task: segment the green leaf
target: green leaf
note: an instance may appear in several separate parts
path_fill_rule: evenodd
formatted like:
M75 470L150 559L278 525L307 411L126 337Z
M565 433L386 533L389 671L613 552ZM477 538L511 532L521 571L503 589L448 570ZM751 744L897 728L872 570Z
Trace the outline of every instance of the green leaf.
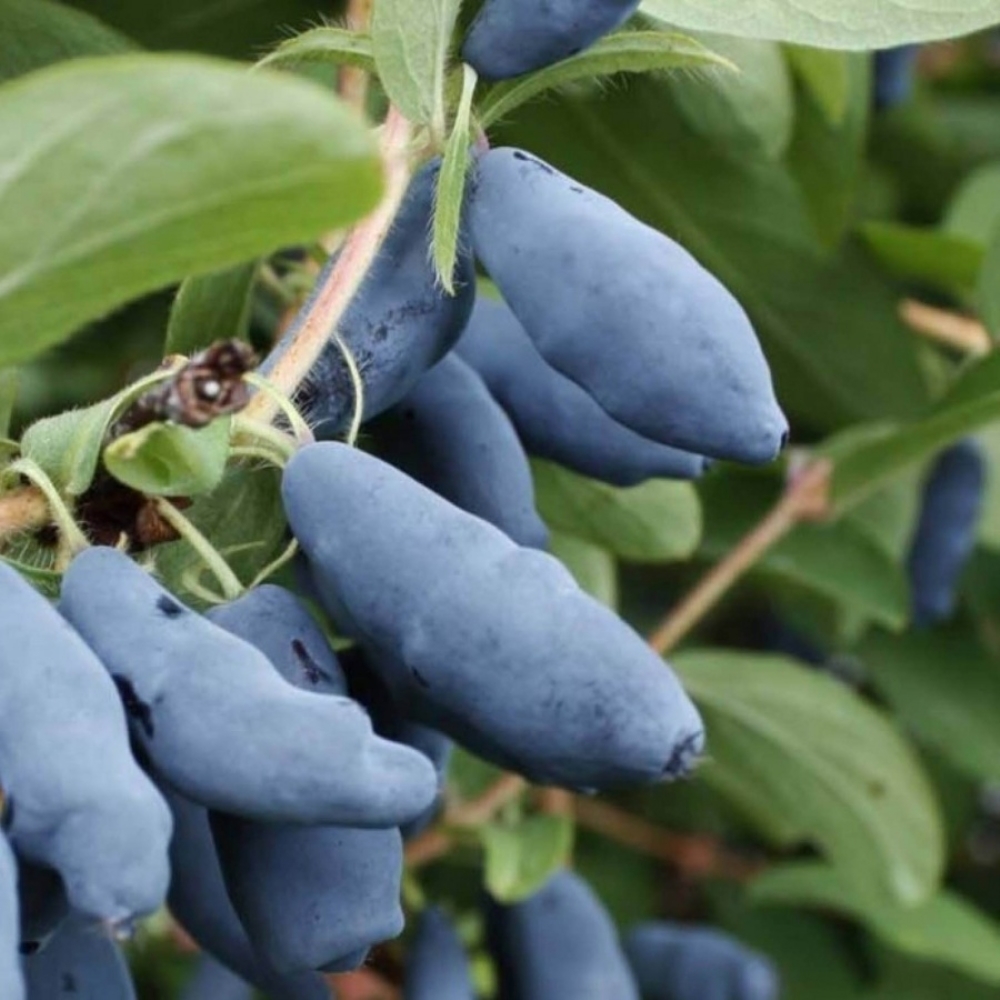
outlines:
M189 497L209 492L218 486L224 475L229 448L230 419L226 417L214 421L207 427L196 429L174 424L154 423L116 439L104 451L104 464L111 475L124 484L142 493L170 497Z
M944 230L922 228L894 222L870 222L861 227L861 232L870 248L882 264L899 277L926 282L947 292L966 293L975 286L984 258L983 244Z
M532 460L538 509L550 526L556 530L590 542L624 559L637 562L652 563L683 559L692 554L698 545L702 527L700 505L694 489L690 484L663 480L654 480L633 488L620 489L583 477L552 463Z
M14 369L0 369L0 439L9 437L14 409L17 397L18 381L18 372Z
M50 64L89 55L114 54L128 51L136 47L128 38L88 14L52 0L0 0L0 82L17 77Z
M460 0L375 0L371 24L373 47L380 80L391 100L414 123L432 125L436 135L443 135L446 127L445 89L449 49L460 6Z
M838 871L819 863L803 862L774 867L757 879L751 887L751 897L756 903L804 906L832 910L859 920L896 949L923 959L937 962L994 985L1000 985L1000 927L963 897L949 891L940 891L919 906L906 906L873 892L872 887L847 883Z
M566 86L574 82L623 73L643 73L684 68L736 70L736 66L689 36L663 31L624 31L607 36L580 54L532 73L491 86L477 108L477 116L484 129L510 115L513 110L543 93Z
M377 200L382 177L371 137L353 113L319 87L286 75L264 72L249 74L236 65L187 56L124 56L111 59L77 61L44 70L0 88L0 213L0 363L27 357L67 337L76 327L139 295L190 275L210 272L291 243L310 240L367 212Z
M872 631L857 651L878 690L916 735L973 778L994 782L1000 780L1000 729L996 721L1000 716L1000 665L968 626L950 625L894 637Z
M694 131L721 146L740 150L741 156L757 152L776 161L783 155L791 140L795 111L792 77L780 46L775 42L704 33L696 39L740 68L740 74L719 74L711 86L691 87L689 81L675 88L678 107Z
M953 0L644 0L641 11L684 29L725 32L743 37L779 40L826 48L871 49L952 37L1000 23L1000 0L979 0L957 3Z
M452 130L445 148L435 193L433 229L433 255L437 276L448 295L455 296L454 273L458 252L472 137L471 126L471 108L477 80L475 70L465 64L462 75L463 82L461 98Z
M16 570L23 577L45 596L51 599L57 599L60 591L62 575L54 571L29 564L5 554L0 556L0 561Z
M187 279L182 283L171 309L165 347L165 354L192 355L219 340L248 338L253 289L257 272L257 261L251 261L225 270Z
M536 815L510 825L493 823L480 828L479 832L485 852L485 879L487 888L494 899L507 904L521 902L536 893L555 873L566 865L570 857L574 836L574 825L568 817L546 815Z
M365 33L332 27L318 27L288 39L259 61L258 67L295 70L313 65L332 66L351 65L368 72L375 72L375 61L371 37Z
M999 226L988 247L977 282L977 292L976 297L981 318L993 338L1000 338L1000 228Z
M680 653L672 660L687 689L703 711L712 758L702 772L706 782L741 808L778 846L791 847L807 842L821 848L852 884L912 904L924 901L937 889L945 865L943 829L935 797L914 753L891 723L858 695L826 675L804 669L784 658L729 651L710 650Z
M847 114L851 92L849 63L843 53L824 49L795 45L785 45L785 54L793 71L814 99L824 115L828 124L834 126L841 124Z
M907 581L895 557L858 525L846 519L832 524L802 524L764 555L755 567L755 572L796 584L894 629L904 628L909 618L909 594ZM779 499L784 483L778 474L731 469L709 476L699 485L706 525L700 553L711 560L722 558L761 520Z
M951 233L982 245L989 244L1000 224L1000 163L990 163L975 170L964 179L949 205L942 227Z
M793 424L822 435L852 421L916 416L926 404L927 392L917 361L915 339L898 318L898 290L874 269L869 256L852 243L833 255L817 247L815 228L797 182L785 164L758 157L741 157L706 144L677 112L672 95L682 81L673 79L671 87L649 76L631 77L608 93L561 94L526 109L509 128L500 130L499 140L528 149L610 197L645 222L676 239L729 288L752 317L776 379L779 397ZM683 82L697 90L700 80Z
M618 608L618 580L617 565L613 556L605 549L571 535L553 532L550 538L549 551L567 567L583 590L612 609Z

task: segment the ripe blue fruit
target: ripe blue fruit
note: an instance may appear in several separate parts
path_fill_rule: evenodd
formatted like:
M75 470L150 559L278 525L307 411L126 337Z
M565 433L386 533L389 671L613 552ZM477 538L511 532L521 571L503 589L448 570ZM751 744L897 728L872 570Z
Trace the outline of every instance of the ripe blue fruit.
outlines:
M726 288L678 244L634 218L609 199L586 188L527 153L503 147L487 153L479 159L469 209L469 225L475 252L499 287L504 298L548 363L585 389L615 420L651 440L711 457L753 463L773 461L785 443L788 427L774 394L769 368L747 315Z
M123 692L133 736L157 773L193 800L215 809L269 822L332 823L370 827L394 827L421 814L436 797L436 776L428 761L416 752L376 737L366 714L351 700L306 693L285 682L261 652L186 608L124 554L108 548L90 548L75 559L63 580L62 611L97 653Z
M252 986L204 952L199 958L195 971L181 995L181 1000L254 1000L254 991Z
M454 277L456 294L450 297L439 283L432 261L430 239L435 189L441 161L435 160L420 169L412 180L405 199L369 273L338 326L340 337L355 359L364 383L364 419L372 418L402 399L426 370L443 357L456 342L468 320L475 297L475 270L470 252L460 252ZM348 425L354 410L355 394L348 367L336 342L330 341L302 389L302 407L319 435L334 436ZM308 304L260 370L266 375L297 334ZM321 290L335 265L333 258L315 286Z
M639 1000L639 994L618 940L614 924L597 896L579 876L563 870L553 876L539 892L525 901L513 906L490 905L488 913L489 940L498 966L502 995L517 1000L611 1000Z
M880 51L875 54L875 107L880 110L885 110L905 102L912 95L915 79L917 57L920 49L920 45L905 45Z
M100 925L74 915L65 921L44 950L26 958L23 967L29 998L47 1000L69 997L73 1000L137 1000L127 964L119 948Z
M403 863L402 840L398 830L365 830L346 827L263 824L219 813L211 813L211 824L229 896L258 954L280 973L319 968L342 972L360 965L372 945L399 935L404 925L400 896ZM264 586L209 614L212 620L230 633L248 641L265 653L286 681L301 688L329 695L343 695L347 688L340 667L321 630L294 595L278 587Z
M910 546L908 568L911 587L913 620L917 625L928 626L948 618L954 611L960 577L975 547L977 531L985 494L987 471L982 451L975 441L966 440L944 451L937 460L924 487L920 517Z
M455 352L479 373L490 392L507 413L529 453L548 459L590 477L624 488L658 477L694 479L706 472L707 461L701 456L649 440L613 420L586 391L547 363L508 306L501 302L480 298Z
M69 908L62 880L57 872L49 868L36 865L18 858L18 894L20 905L21 949L24 954L33 954L44 946L69 913Z
M0 995L7 1000L25 1000L24 986L19 959L21 936L18 894L18 867L12 850L6 838L0 832Z
M535 509L533 480L527 458L512 424L478 375L457 356L449 355L423 376L408 396L373 427L378 455L457 506L499 528L520 545L544 549L548 546L548 530Z
M687 774L703 746L703 723L671 670L617 616L582 592L565 568L550 555L516 546L502 532L455 507L376 458L338 443L307 446L291 460L282 482L286 515L312 567L324 605L344 632L359 639L405 716L443 731L482 756L539 782L582 789L655 781Z
M164 785L163 790L174 816L175 832L170 848L171 882L168 903L172 914L200 947L233 972L264 991L271 1000L329 1000L329 991L319 973L307 972L291 976L282 976L272 970L256 955L227 894L212 835L207 811Z
M773 965L765 956L751 950L736 940L712 928L688 927L664 923L647 923L636 926L625 936L624 947L644 1000L778 1000L781 982Z
M497 0L486 0L467 36L462 49L462 59L473 66L481 77L491 80L506 79L561 61L585 49L628 19L639 6L639 0Z
M421 916L408 957L403 994L403 1000L474 1000L475 994L465 949L449 919L440 909L432 907L426 910Z
M125 921L160 907L168 883L167 852L171 821L166 806L131 755L125 721L115 687L94 654L52 606L7 565L0 566L0 764L9 836L20 857L59 871L73 906L89 915L111 921Z

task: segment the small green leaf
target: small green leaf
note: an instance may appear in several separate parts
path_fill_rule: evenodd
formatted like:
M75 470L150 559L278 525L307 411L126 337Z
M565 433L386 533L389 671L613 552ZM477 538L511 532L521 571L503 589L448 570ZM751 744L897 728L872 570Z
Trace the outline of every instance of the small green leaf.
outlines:
M62 575L54 571L26 563L8 555L0 555L0 561L14 569L45 596L52 599L58 598L61 586Z
M862 227L861 233L874 254L889 271L902 278L928 283L944 291L965 293L974 288L984 259L984 245L962 236L936 229L922 228L894 222L869 222Z
M257 261L252 261L221 271L187 279L181 285L171 310L164 353L190 356L220 340L233 339L247 339L252 301L252 293L257 271Z
M945 841L936 799L913 750L888 719L851 690L826 675L807 670L784 658L721 650L680 652L672 661L686 687L703 712L712 757L701 773L706 782L739 807L779 846L791 847L806 843L821 847L852 885L910 904L922 903L937 890L945 864Z
M700 538L702 525L700 505L694 488L688 483L656 480L628 489L620 489L583 477L552 463L533 460L538 509L551 527L558 531L586 540L624 559L644 563L654 563L683 559L694 553Z
M937 892L921 905L909 907L885 898L866 886L846 882L836 869L814 862L800 862L772 868L753 883L750 891L751 899L758 904L805 906L834 911L857 919L893 947L923 960L943 964L994 985L1000 985L1000 926L964 898L950 891Z
M16 369L0 369L0 438L7 438L10 433L13 414L17 396L18 384L18 373Z
M713 68L733 71L737 68L727 59L715 53L691 37L667 31L623 31L606 37L580 54L522 77L490 87L477 109L477 116L484 129L508 116L513 110L543 93L578 81L622 73L643 73L682 68Z
M790 44L785 46L785 53L792 70L811 94L822 111L829 125L837 126L842 123L847 113L850 95L850 65L843 53L831 50Z
M391 100L414 123L431 125L436 135L443 136L446 128L445 94L448 54L461 0L375 0L371 24L373 47L380 80Z
M282 43L257 63L258 67L295 70L314 65L331 66L350 65L369 72L376 70L371 37L365 33L332 27L318 27L295 36Z
M170 497L189 497L209 492L219 485L224 474L229 449L230 417L216 419L207 427L196 429L174 424L154 423L116 439L104 449L104 464L111 475L124 484L142 493Z
M605 549L572 535L553 532L550 538L550 552L568 568L582 589L601 602L614 610L618 605L618 577L617 564L613 556Z
M490 824L480 828L479 832L485 852L485 878L487 889L496 900L508 904L520 902L535 894L557 871L565 866L569 859L574 839L574 825L568 817L545 815L536 815L512 825Z
M993 162L977 168L965 178L949 204L942 227L948 232L982 245L989 243L1000 224L1000 163Z
M84 56L122 53L136 48L130 39L88 14L52 0L0 0L0 82L17 77L50 64Z
M477 80L475 70L465 64L462 75L463 83L461 97L452 132L446 145L436 187L433 226L433 257L438 278L448 295L455 296L454 273L458 254L471 144L471 108Z
M45 69L0 88L0 195L0 364L26 358L61 340L81 325L140 295L190 275L212 272L288 244L310 240L371 210L381 191L381 171L372 137L358 116L324 89L295 77L266 71L248 74L240 65L190 56L141 55L76 61Z
M503 776L503 772L499 767L482 760L460 746L456 746L451 756L448 767L448 787L456 793L459 800L469 800L481 795Z
M988 247L977 282L977 300L982 320L993 338L1000 338L1000 229L999 227Z

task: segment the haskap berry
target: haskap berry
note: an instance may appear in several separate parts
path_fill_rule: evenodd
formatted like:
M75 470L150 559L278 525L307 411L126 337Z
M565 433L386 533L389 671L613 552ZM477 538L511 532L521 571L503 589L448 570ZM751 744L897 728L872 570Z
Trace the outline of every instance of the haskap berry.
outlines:
M113 922L129 920L156 910L162 903L168 882L167 846L170 835L170 816L165 804L132 758L124 715L113 682L95 656L58 612L13 569L0 563L0 583L4 597L0 605L0 769L8 834L18 854L27 860L59 871L71 903L84 913Z
M476 1000L467 955L455 929L446 915L438 908L430 907L421 914L408 958L402 1000Z
M486 0L466 37L461 56L485 79L496 80L509 78L561 61L585 49L628 19L639 8L639 0L504 0Z
M18 893L18 870L13 851L5 836L0 832L0 995L7 1000L24 1000L25 994L19 958L21 939Z
M250 984L204 952L199 958L194 972L179 1000L254 1000L254 989Z
M613 420L605 410L582 388L546 362L506 303L480 297L455 352L481 376L491 394L507 413L527 451L538 457L548 459L582 474L621 487L633 486L654 478L694 479L705 473L708 463L703 457L647 439Z
M644 1000L777 1000L780 992L779 975L770 960L723 933L711 928L652 922L636 926L624 938L624 947Z
M499 148L487 152L478 160L468 214L473 249L545 360L584 389L619 423L652 440L706 456L754 464L773 461L787 441L788 424L775 398L770 371L748 317L730 292L680 245L628 214L611 200L587 188L538 159L517 149Z
M409 395L371 428L376 440L375 451L385 460L462 509L498 527L520 545L544 549L548 544L548 532L535 507L531 468L514 428L477 373L452 353L423 376Z
M364 420L376 416L402 399L425 373L451 349L465 327L475 299L475 271L471 255L467 251L459 254L454 277L455 295L449 295L440 284L432 262L430 238L435 189L441 161L431 161L414 176L401 207L369 273L336 329L341 341L354 357L364 385ZM300 391L306 416L320 435L335 436L349 424L356 402L350 371L337 340L331 339ZM260 371L266 376L298 334L304 316L310 311L311 299ZM319 278L313 298L323 288L337 261L333 258Z
M347 827L264 824L214 811L210 819L228 893L256 952L281 973L320 968L340 972L359 966L373 945L400 935L404 922L400 901L403 860L401 835L397 829L367 830ZM343 696L347 686L336 658L315 621L291 592L265 585L234 602L214 610L209 617L222 628L259 648L289 684L322 694Z
M396 701L412 719L443 731L482 756L539 782L585 789L664 780L687 774L702 751L703 722L669 667L613 613L583 593L565 568L549 554L518 547L498 529L456 508L380 460L340 443L308 445L289 462L283 481L284 506L291 526L310 563L325 608L343 631L361 641ZM329 530L331 511L336 512L337 531Z
M352 700L304 692L283 680L263 653L180 604L147 573L117 550L95 547L76 557L64 578L60 608L116 678L124 694L133 737L161 776L189 798L214 809L268 822L331 823L379 828L397 826L421 814L435 799L438 784L432 765L418 752L376 737L366 714Z
M911 588L913 620L917 625L928 626L948 618L954 612L961 575L975 547L977 530L985 498L987 470L983 452L974 440L966 440L944 451L936 461L925 484L919 520L911 542L907 564Z
M875 86L875 107L879 110L887 110L905 102L912 95L915 81L917 59L920 49L920 45L905 45L880 51L875 54L874 66Z
M639 993L620 945L613 921L591 888L577 875L567 870L554 874L541 890L523 902L509 906L491 903L487 914L489 942L498 967L502 995L519 1000L612 1000L639 1000Z

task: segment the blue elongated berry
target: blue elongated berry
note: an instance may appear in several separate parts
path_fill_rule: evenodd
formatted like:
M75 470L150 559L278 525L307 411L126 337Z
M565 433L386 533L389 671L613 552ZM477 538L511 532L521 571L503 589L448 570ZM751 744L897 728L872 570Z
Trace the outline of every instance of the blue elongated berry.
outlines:
M229 895L256 951L279 973L320 968L338 972L359 966L372 945L399 935L404 922L400 901L403 856L399 830L365 830L346 827L263 824L219 813L211 814L211 824ZM303 689L341 696L347 688L336 658L314 620L290 592L267 585L209 614L215 623L266 653L285 680Z
M467 36L462 49L462 59L476 69L480 76L490 80L506 79L561 61L583 50L626 21L638 8L640 0L486 0Z
M492 904L487 915L490 942L498 967L502 994L518 1000L611 1000L639 1000L639 993L619 944L615 926L599 899L580 877L567 870L553 876L541 890L524 902L508 907Z
M687 773L703 747L703 723L670 669L613 613L584 594L561 564L546 553L520 548L497 529L455 507L376 458L338 443L312 445L299 452L286 469L283 486L286 515L308 558L326 608L342 630L361 641L405 716L443 731L482 756L542 783L589 788L668 779Z
M58 873L49 868L36 865L18 858L18 894L20 906L21 948L23 954L33 954L43 947L69 914L69 906L62 880Z
M357 362L364 385L364 419L372 418L402 399L425 372L450 350L466 325L475 297L475 270L470 253L460 252L454 277L456 295L450 296L440 285L432 262L430 238L434 196L441 161L435 160L423 167L414 177L392 227L374 263L338 327L339 336ZM355 406L355 391L341 348L332 340L310 373L301 398L306 415L321 435L333 436L348 426ZM297 334L303 320L299 317L260 370L266 376ZM317 282L317 290L323 287L335 264L333 258ZM311 302L303 310L302 317L310 310Z
M529 464L514 427L478 375L456 355L449 355L423 376L409 395L380 421L375 429L378 455L451 502L499 528L520 545L544 549L548 544L548 530L535 509L534 488Z
M63 580L61 609L103 661L121 688L134 738L157 773L194 801L219 810L268 822L335 823L376 827L396 826L422 813L436 796L436 775L424 756L375 736L366 714L351 700L310 694L286 683L258 650L184 607L145 572L117 550L95 547L75 558Z
M422 913L407 961L403 1000L474 1000L475 994L466 952L452 924L440 909L431 908Z
M112 921L125 921L160 907L168 883L167 856L171 820L166 805L132 758L124 715L113 683L93 653L54 608L9 567L0 564L0 772L9 834L17 853L29 861L58 870L72 904L86 914Z
M480 298L456 352L479 373L492 395L506 411L528 451L596 479L625 488L656 478L694 479L703 474L708 464L703 457L652 441L614 421L586 391L547 363L508 306L501 302Z
M254 1000L254 991L252 986L205 952L199 958L194 974L185 987L180 1000Z
M232 972L264 991L271 1000L329 1000L329 992L321 975L310 971L284 977L273 970L256 954L228 896L213 839L207 810L186 799L168 787L162 786L174 816L175 832L170 848L171 881L168 903L172 914L199 946Z
M513 148L494 149L480 158L469 208L469 225L475 252L546 361L586 390L619 423L652 440L706 456L750 463L771 462L784 445L789 427L775 397L769 369L747 315L726 288L678 244L632 217L614 202L581 185L534 157Z
M908 570L911 587L913 620L919 625L927 626L948 618L954 611L960 577L975 547L977 530L984 500L987 472L982 452L976 441L966 440L944 451L937 460L924 487L920 517L909 549Z
M18 868L13 851L5 836L0 832L0 995L7 1000L25 1000L24 985L19 958L21 939L18 893Z
M44 949L24 960L23 967L29 1000L137 1000L128 966L119 948L100 924L72 915L63 924Z
M780 993L780 981L776 970L770 960L723 933L711 928L693 927L654 922L636 926L625 936L624 947L644 1000L777 1000Z
M920 45L905 45L877 52L875 56L875 107L880 110L886 110L907 101L911 97L915 82L917 57L920 49Z

